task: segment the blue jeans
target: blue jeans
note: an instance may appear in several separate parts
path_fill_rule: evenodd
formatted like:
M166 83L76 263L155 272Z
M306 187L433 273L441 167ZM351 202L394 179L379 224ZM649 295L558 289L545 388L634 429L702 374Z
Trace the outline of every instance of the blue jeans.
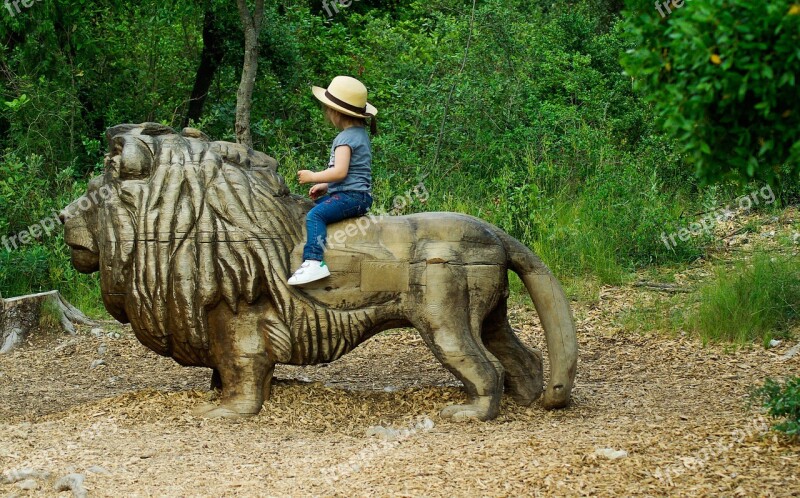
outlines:
M316 205L306 216L307 238L303 253L303 260L315 260L322 261L327 237L327 225L345 219L365 215L373 201L369 193L354 191L342 191L327 195L317 200Z

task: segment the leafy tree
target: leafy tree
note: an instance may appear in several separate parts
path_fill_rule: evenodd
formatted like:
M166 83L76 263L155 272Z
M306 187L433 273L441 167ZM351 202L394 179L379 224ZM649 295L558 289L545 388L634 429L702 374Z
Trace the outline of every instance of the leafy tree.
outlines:
M800 91L798 77L800 61L800 5L794 0L755 2L748 0L680 0L675 3L660 5L660 12L650 6L643 12L629 11L626 27L636 48L624 55L623 64L646 99L652 103L663 126L695 165L697 178L706 183L728 178L771 180L778 178L796 180L800 169Z

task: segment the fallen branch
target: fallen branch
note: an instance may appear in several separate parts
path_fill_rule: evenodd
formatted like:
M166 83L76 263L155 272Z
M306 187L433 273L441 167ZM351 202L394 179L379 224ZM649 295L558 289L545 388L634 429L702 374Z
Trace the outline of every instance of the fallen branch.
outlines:
M681 286L674 284L670 284L654 282L638 281L632 285L635 287L640 287L663 292L672 293L689 293L692 291Z

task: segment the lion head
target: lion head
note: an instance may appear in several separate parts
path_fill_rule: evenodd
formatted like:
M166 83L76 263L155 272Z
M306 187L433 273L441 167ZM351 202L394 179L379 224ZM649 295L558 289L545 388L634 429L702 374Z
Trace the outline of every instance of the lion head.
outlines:
M235 311L241 301L254 302L275 285L276 275L288 273L288 253L302 236L302 220L308 203L290 195L273 158L244 146L226 142L212 142L198 130L187 128L180 135L170 128L154 123L120 125L107 130L108 147L103 174L89 181L87 193L62 211L66 242L72 251L72 261L77 270L87 273L99 271L104 303L110 314L123 323L130 322L140 341L155 351L186 364L202 365L209 346L206 313L223 300Z

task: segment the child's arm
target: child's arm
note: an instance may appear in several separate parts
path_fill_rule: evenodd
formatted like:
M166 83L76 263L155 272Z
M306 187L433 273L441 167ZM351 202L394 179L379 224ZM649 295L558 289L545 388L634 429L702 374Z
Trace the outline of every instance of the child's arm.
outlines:
M300 184L311 183L323 183L338 182L344 180L348 174L350 161L352 152L349 146L340 146L335 149L335 155L334 166L324 171L318 172L313 172L309 170L302 170L298 171L298 180Z
M328 183L320 183L312 186L309 191L309 195L312 200L316 200L318 198L322 196L327 192L328 188Z

